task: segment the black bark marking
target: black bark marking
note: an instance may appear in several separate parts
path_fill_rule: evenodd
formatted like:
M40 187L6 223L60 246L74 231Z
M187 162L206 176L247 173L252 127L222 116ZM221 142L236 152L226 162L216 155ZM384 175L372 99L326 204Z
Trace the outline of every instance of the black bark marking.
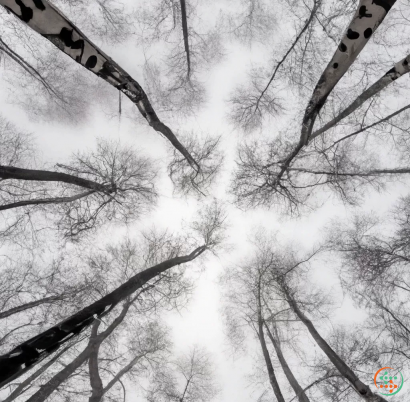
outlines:
M364 32L364 36L366 39L370 38L373 32L372 28L367 28Z
M49 348L46 349L46 352L50 354L57 350L58 350L61 345L61 344L58 343L54 345Z
M406 58L403 62L403 65L406 66L410 63L408 62Z
M347 47L342 41L339 46L339 50L342 52L346 52L347 51Z
M391 9L392 5L392 1L390 0L373 0L372 3L373 4L377 5L384 8L386 11L386 13Z
M37 361L40 356L40 353L34 348L28 345L22 345L21 348L23 351L23 355L25 366L28 367L32 365Z
M359 33L352 30L353 29L348 29L347 34L347 38L353 40L359 39L360 35Z
M64 338L67 334L62 331L62 330L58 328L54 328L49 330L45 333L43 335L40 339L35 340L32 342L30 342L30 345L37 349L43 350L53 345L60 340Z
M372 14L366 12L368 11L366 6L361 6L359 10L359 19L364 18L371 18L372 16Z
M117 77L113 74L114 72L115 74L116 70L108 61L105 61L103 65L101 70L97 73L100 77L106 80L110 77L118 82L120 85L123 84L122 80Z
M62 40L66 47L68 47L72 49L81 49L81 53L79 57L78 55L75 60L78 62L81 62L82 57L84 49L84 40L80 39L76 40L78 41L73 41L72 36L73 30L69 30L68 28L64 27L63 27L59 35L60 39Z
M392 75L391 79L394 81L399 78L399 74L398 76L397 71L395 67L394 67L388 71L385 75L387 76L388 75Z
M15 0L16 4L20 7L21 11L21 16L19 16L20 19L27 23L28 22L33 18L33 10L29 7L25 6L25 4L20 0Z
M87 60L85 64L85 67L91 69L95 67L97 63L97 58L94 54L87 59Z
M338 63L334 63L333 66L334 69L337 69L339 65Z
M43 3L42 0L33 0L34 3L37 8L43 11L46 9L46 8Z

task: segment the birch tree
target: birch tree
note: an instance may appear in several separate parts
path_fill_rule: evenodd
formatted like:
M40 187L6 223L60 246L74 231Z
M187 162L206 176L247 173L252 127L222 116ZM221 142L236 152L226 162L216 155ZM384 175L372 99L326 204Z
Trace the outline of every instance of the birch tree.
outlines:
M149 125L166 137L181 153L189 162L194 169L199 169L198 165L177 138L170 128L159 119L140 84L136 81L94 44L69 20L54 6L46 1L39 2L31 7L23 3L18 4L14 1L5 1L0 4L13 13L37 32L49 40L64 53L126 95L136 106Z
M289 209L297 209L298 205L304 202L303 185L289 183L289 169L293 167L297 160L303 165L305 153L310 154L304 149L310 141L316 119L334 88L355 60L392 7L395 2L379 4L360 2L355 14L332 59L323 72L314 90L304 114L299 142L295 145L292 141L283 137L273 142L245 145L239 152L238 168L233 179L232 190L238 203L243 206L280 204L287 203ZM315 186L315 180L311 179L313 183L309 183L305 188ZM402 74L391 71L388 77ZM376 169L380 175L384 169ZM393 174L399 172L395 166ZM297 190L302 187L301 195Z

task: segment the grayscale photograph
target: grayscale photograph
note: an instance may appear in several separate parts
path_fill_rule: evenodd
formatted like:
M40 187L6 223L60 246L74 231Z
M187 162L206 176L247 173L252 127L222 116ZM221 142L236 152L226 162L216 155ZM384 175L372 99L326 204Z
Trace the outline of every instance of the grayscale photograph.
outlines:
M0 0L0 402L410 402L410 0Z

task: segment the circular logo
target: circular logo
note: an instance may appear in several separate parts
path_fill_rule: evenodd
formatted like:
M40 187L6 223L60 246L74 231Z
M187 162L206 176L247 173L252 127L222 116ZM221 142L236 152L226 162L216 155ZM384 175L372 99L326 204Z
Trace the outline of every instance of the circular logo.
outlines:
M374 378L374 382L376 387L379 391L380 394L388 396L396 394L400 391L404 383L404 380L401 372L390 367L384 367L376 372Z

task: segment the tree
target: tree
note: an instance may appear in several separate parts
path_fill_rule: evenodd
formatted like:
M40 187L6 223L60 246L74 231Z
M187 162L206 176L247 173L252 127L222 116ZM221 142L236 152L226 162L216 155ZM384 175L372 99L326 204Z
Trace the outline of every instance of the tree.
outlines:
M289 171L298 160L304 165L305 149L311 139L314 124L326 101L336 85L356 59L395 2L384 2L383 5L361 1L357 9L355 15L330 62L323 72L311 96L302 121L300 138L297 144L284 138L265 144L257 143L246 145L240 149L238 167L232 185L232 190L238 204L247 207L255 205L270 205L274 202L280 204L287 203L287 209L296 210L300 204L304 203L306 197L303 193L308 188L318 184L314 182L303 185L299 183L294 183ZM392 82L390 77L401 75L402 71L398 72L394 69L389 74L388 82ZM385 169L378 169L377 175L383 174ZM394 173L401 173L395 169ZM354 50L349 48L354 46Z
M181 356L177 359L166 366L161 367L155 374L150 388L147 393L147 401L152 402L172 401L179 402L205 402L214 400L218 393L218 389L214 381L213 368L209 354L203 349L196 345L186 354Z
M272 291L269 284L270 278L270 272L276 264L277 255L275 255L270 247L270 243L277 240L272 237L265 237L259 231L252 241L257 251L255 255L229 272L224 279L229 288L227 295L228 302L225 313L230 329L234 334L233 343L241 341L241 336L237 339L238 331L241 331L241 320L247 326L251 328L259 343L265 363L270 383L275 396L278 401L286 400L280 385L272 360L273 353L269 349L266 338L270 339L281 367L288 381L300 402L305 402L309 400L296 378L286 360L280 346L276 321L286 321L291 319L286 315L288 310L278 303L278 299L271 295ZM270 306L269 299L276 300ZM274 329L275 336L270 329L270 324Z
M157 172L149 158L139 156L136 150L111 141L98 140L96 152L82 152L75 154L68 164L57 164L57 170L26 169L34 164L32 152L33 145L29 144L27 135L16 131L10 124L4 122L0 136L0 143L5 147L1 157L0 176L1 180L0 189L1 200L0 211L8 211L3 213L7 223L2 230L6 234L10 231L18 231L18 227L23 227L31 215L38 213L47 215L51 213L56 214L54 220L57 227L65 237L75 238L85 232L94 230L108 221L131 222L150 209L155 202L157 194L154 184Z
M141 86L133 79L119 66L90 41L54 6L45 0L35 4L33 8L25 6L23 2L20 6L15 1L5 0L1 4L36 31L49 40L61 50L83 66L106 81L126 95L138 108L141 114L154 129L164 135L173 145L188 161L194 170L200 168L177 138L170 128L159 119ZM48 16L43 19L43 15Z
M203 243L196 247L190 252L183 254L185 250L180 246L174 248L168 259L150 267L132 276L115 289L98 300L92 303L45 331L16 347L8 353L0 357L2 369L0 379L3 386L49 355L60 347L65 345L67 341L87 328L97 320L107 316L120 302L132 298L125 303L121 313L109 328L97 339L96 344L107 337L123 320L131 304L135 299L134 293L140 289L144 290L144 285L150 286L149 282L174 267L194 260L206 251L216 249L223 239L223 227L225 218L224 213L220 206L214 203L207 207L199 215L199 220L192 223L192 229L199 237ZM42 390L40 394L49 395L66 378L66 374L61 374L57 380L51 382L47 391ZM71 365L73 371L88 359L91 346Z
M391 354L397 366L406 365L409 358L409 352L408 348L410 331L410 324L407 305L407 297L410 290L409 285L408 271L409 255L408 233L409 227L409 197L404 197L396 206L391 213L393 224L390 230L386 231L387 225L379 216L358 215L350 222L343 224L334 223L329 236L328 246L330 250L340 257L344 267L340 268L343 287L354 299L357 304L368 312L369 316L368 328L374 333L382 334L380 348L385 353Z
M159 107L172 115L179 114L186 116L196 112L201 105L206 101L206 94L203 82L198 75L213 63L221 59L223 52L218 24L206 24L198 10L206 12L206 4L194 5L191 1L179 0L168 1L160 0L151 3L149 7L140 12L139 20L142 28L141 39L144 44L162 42L166 46L167 52L165 59L158 59L153 55L154 60L148 59L145 65L145 77L148 93Z

